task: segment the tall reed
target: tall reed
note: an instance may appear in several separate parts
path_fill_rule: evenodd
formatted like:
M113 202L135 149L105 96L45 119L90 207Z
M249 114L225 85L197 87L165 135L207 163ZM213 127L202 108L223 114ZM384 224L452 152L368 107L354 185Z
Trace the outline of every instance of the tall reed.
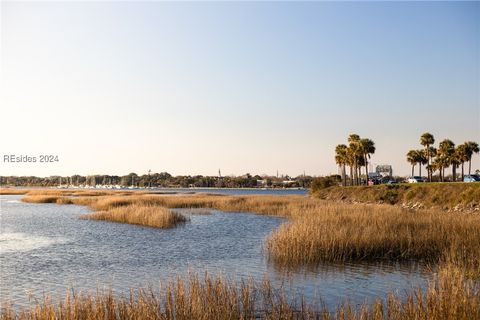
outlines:
M388 205L372 204L349 204L326 201L304 196L224 196L203 194L189 195L160 195L129 193L127 195L121 194L90 196L55 196L28 195L22 201L68 203L86 205L97 211L122 212L108 215L104 213L98 216L104 218L108 217L130 223L136 223L137 219L134 208L152 207L163 208L209 208L227 211L235 211L250 212L288 217L289 221L269 236L266 243L267 254L275 263L283 265L300 265L320 263L326 261L399 260L423 260L436 263L440 261L454 261L458 265L469 263L471 272L480 274L479 267L480 219L479 215L463 213L448 214L438 210L422 210L412 211ZM121 211L122 207L129 207L127 211ZM127 219L125 215L132 215L132 219Z
M186 222L187 218L181 214L170 210L164 207L147 205L139 205L136 204L132 205L113 208L107 211L100 211L86 214L81 217L84 219L88 219L108 221L141 225L159 228L170 228Z
M19 311L7 306L0 313L0 319L8 320L87 319L166 319L170 320L211 319L333 319L411 320L424 319L449 320L480 320L480 288L472 280L466 279L458 268L451 266L443 269L426 290L415 289L407 293L406 298L391 293L371 304L358 307L347 302L340 303L335 310L329 310L319 302L306 303L302 297L296 299L288 298L284 291L274 289L270 281L266 280L260 284L248 279L239 283L219 276L213 277L207 275L202 278L192 274L187 278L168 282L161 291L139 289L131 292L129 296L123 297L116 296L110 291L95 295L83 294L67 295L62 301L55 303L48 297L30 309Z

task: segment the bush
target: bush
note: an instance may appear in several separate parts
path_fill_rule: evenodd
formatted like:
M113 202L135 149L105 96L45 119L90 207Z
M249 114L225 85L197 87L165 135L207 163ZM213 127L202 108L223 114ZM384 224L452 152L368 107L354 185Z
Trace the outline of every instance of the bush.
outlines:
M314 192L333 186L337 186L339 185L341 181L341 177L338 175L332 175L330 176L314 178L311 184L311 191Z

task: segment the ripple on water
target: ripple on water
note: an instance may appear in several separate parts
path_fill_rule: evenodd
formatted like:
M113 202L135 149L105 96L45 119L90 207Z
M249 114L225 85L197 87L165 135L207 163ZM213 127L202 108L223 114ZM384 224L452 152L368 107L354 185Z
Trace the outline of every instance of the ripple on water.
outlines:
M10 253L17 252L25 252L49 246L56 243L61 243L65 241L65 239L57 238L53 238L41 236L37 236L29 235L24 233L16 232L0 232L0 254Z

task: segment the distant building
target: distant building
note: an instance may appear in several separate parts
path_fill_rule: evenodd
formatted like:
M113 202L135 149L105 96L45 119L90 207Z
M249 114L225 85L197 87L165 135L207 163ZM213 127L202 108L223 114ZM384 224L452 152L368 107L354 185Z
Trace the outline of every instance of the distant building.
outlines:
M375 172L383 177L389 176L393 176L393 172L392 167L391 165L377 165L376 168Z

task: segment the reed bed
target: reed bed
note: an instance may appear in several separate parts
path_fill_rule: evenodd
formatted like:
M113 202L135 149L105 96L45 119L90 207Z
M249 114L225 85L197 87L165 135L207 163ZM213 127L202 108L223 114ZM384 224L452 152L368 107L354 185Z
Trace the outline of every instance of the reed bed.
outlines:
M457 260L475 259L469 263L478 269L478 249L480 241L480 216L468 214L446 214L429 211L410 212L396 207L375 205L349 205L325 204L320 211L304 212L303 216L295 215L297 218L282 226L268 237L266 245L269 257L281 265L299 265L320 263L326 261L407 260L421 260L437 263L453 255L457 255Z
M447 213L437 210L419 210L413 211L389 205L371 204L349 204L320 200L315 198L302 196L228 196L203 194L185 195L166 195L140 194L132 192L127 195L72 196L47 197L27 195L23 200L29 202L45 202L68 203L87 205L95 211L102 212L101 217L105 219L109 217L114 221L133 223L143 219L137 219L134 208L154 207L160 208L199 208L238 212L249 212L287 217L289 221L271 234L266 241L267 256L279 266L293 267L332 261L421 260L434 263L450 262L460 266L469 266L469 273L480 275L480 215L463 213ZM122 212L109 215L104 212ZM132 219L128 219L127 215L132 215ZM124 212L123 207L129 208Z
M188 220L184 215L170 210L164 207L147 205L129 205L114 208L107 211L100 211L82 215L82 219L88 219L99 220L141 225L159 228L170 228L180 224L184 223Z
M28 191L28 189L24 189L10 188L0 188L0 195L17 195L26 194Z
M64 199L54 195L53 196L47 195L31 195L33 196L29 196L22 198L23 203L24 202L31 203L62 203L63 200ZM58 199L63 199L61 200Z
M383 301L379 299L371 304L358 307L345 302L339 304L336 310L328 310L320 301L307 304L302 297L288 298L284 291L275 289L269 280L265 280L261 283L256 283L252 280L237 282L218 276L214 277L207 275L201 277L194 275L169 282L159 291L140 289L131 291L130 295L117 297L110 291L94 295L84 294L67 294L62 301L55 303L48 297L30 309L18 311L8 306L4 307L0 313L0 319L5 320L90 319L164 319L168 320L213 319L339 319L358 320L362 319L383 320L436 319L441 320L454 319L473 320L480 319L480 293L478 285L471 280L464 277L462 271L452 266L443 269L426 290L417 289L407 293L407 297L400 297L392 293L388 294Z

